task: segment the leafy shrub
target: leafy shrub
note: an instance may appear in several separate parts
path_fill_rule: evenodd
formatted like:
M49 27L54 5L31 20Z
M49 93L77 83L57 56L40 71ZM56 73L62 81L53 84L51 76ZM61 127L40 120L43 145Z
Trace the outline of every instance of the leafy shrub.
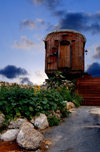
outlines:
M52 89L57 88L63 84L63 81L61 81L65 79L65 78L62 74L62 72L56 71L58 72L54 72L52 77L49 78L46 83L48 87L48 88Z
M2 86L0 90L0 111L4 113L7 119L13 119L14 117L27 116L25 117L30 118L32 109L32 106L30 106L34 103L32 101L34 97L34 90L32 88L28 89L24 88L20 88L19 86L8 87Z
M18 86L8 87L2 86L0 90L0 111L5 114L6 118L6 120L12 119L16 119L18 117L25 117L28 119L30 119L38 113L45 113L48 117L50 114L50 110L54 110L55 111L59 110L64 112L65 110L65 106L66 106L64 102L63 101L63 97L59 92L54 89L42 90L39 92L35 93L33 88L22 88ZM67 110L66 113L67 115Z
M48 121L50 126L53 127L51 126L55 126L59 125L60 119L59 119L55 116L51 116L53 117L48 117Z
M75 93L74 93L72 101L75 105L77 107L79 107L82 102L83 98L77 94Z
M39 88L36 89L31 87L22 88L19 86L15 85L7 87L5 86L1 86L0 91L0 111L5 114L6 120L7 123L9 119L15 119L19 117L25 117L29 120L34 116L40 113L43 113L47 115L49 121L50 126L55 125L59 123L59 119L54 116L55 117L50 117L50 111L55 111L55 113L58 109L61 113L61 117L66 117L69 113L65 107L66 107L66 103L62 102L65 101L65 100L74 102L77 107L79 106L81 101L82 101L82 98L75 94L76 93L71 90L73 89L69 89L62 85L62 82L63 77L59 71L56 75L55 73L55 77L50 78L48 88L47 90L43 90ZM61 84L62 86L60 87Z
M59 90L59 92L63 98L63 101L67 100L68 101L72 101L72 97L71 90L66 89L65 85L64 87Z

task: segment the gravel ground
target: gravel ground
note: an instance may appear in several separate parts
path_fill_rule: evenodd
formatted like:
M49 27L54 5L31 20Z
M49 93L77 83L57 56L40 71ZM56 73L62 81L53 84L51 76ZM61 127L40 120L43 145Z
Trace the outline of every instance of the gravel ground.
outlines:
M45 138L52 141L52 145L49 148L47 152L100 152L100 107L88 106L83 106L81 107L73 110L73 111L69 117L70 118L65 119L63 123L56 127L50 128L45 132L44 133Z

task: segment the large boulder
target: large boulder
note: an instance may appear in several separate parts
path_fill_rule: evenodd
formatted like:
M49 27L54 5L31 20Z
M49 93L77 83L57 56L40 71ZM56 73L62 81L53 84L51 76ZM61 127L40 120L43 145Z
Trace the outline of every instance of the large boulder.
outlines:
M46 115L41 113L40 116L34 116L36 117L32 119L31 122L32 123L33 123L35 127L41 130L46 128L49 127L49 122L48 124L47 116Z
M39 131L35 130L32 124L28 122L24 123L21 127L17 137L17 142L19 146L28 150L35 150L39 148L40 147L44 137L43 136Z
M14 141L17 137L17 135L19 131L19 129L9 129L11 130L7 130L5 133L1 134L0 139L4 141Z
M0 127L2 127L3 123L5 120L5 118L4 114L0 114Z
M17 118L19 119L10 121L8 128L13 129L11 128L18 129L19 129L23 123L27 122L27 119Z

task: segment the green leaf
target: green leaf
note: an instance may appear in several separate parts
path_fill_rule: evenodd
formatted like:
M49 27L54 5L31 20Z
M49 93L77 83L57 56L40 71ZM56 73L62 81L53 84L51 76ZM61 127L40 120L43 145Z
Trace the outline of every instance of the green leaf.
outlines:
M29 111L33 112L33 110L34 112L33 107L30 106L29 109Z

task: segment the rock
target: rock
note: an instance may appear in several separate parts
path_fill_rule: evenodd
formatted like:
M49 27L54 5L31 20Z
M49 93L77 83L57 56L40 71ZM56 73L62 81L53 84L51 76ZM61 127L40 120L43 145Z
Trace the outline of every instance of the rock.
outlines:
M66 101L63 102L67 104L66 105L67 110L69 110L73 108L75 108L75 107L74 103Z
M16 138L19 131L19 129L9 129L11 130L7 130L5 133L1 134L0 139L4 141L14 141Z
M19 129L23 123L27 122L27 120L26 119L18 118L19 119L10 121L10 123L8 127L8 128L13 129L13 128L16 129L18 128Z
M91 109L89 112L93 114L100 115L100 108L98 107Z
M25 150L25 152L44 152L39 149L34 151L32 150L33 151L29 150L30 151L26 150L28 151ZM17 152L15 151L11 151L12 152ZM18 152L19 152L19 151L18 150ZM22 152L22 151L21 150L21 152ZM23 152L24 152L24 151L23 150ZM10 152L10 151L9 151L9 152Z
M3 123L5 120L5 118L4 114L0 114L0 127L2 127Z
M49 148L52 144L53 143L49 140L45 140L42 142L41 149L43 152L48 150Z
M54 114L59 120L61 118L61 114L60 110L56 110L58 111L54 112Z
M39 148L40 147L44 137L43 136L39 131L35 130L32 124L28 122L24 123L21 127L17 137L17 142L19 146L28 150L35 150Z
M61 118L61 114L60 110L57 110L56 112L53 110L48 111L52 114L48 115L51 117L56 116L59 120Z
M33 117L30 122L34 125L35 119L35 117Z
M67 102L67 109L69 110L73 108L75 108L75 107L74 103L70 102Z
M44 140L43 143L44 144L49 146L53 144L52 143L50 140Z
M46 128L49 127L49 122L48 124L47 116L46 115L41 113L40 116L36 116L34 119L34 121L32 120L30 121L35 123L34 124L34 126L41 130Z
M41 149L34 151L36 152L43 152L40 150Z

